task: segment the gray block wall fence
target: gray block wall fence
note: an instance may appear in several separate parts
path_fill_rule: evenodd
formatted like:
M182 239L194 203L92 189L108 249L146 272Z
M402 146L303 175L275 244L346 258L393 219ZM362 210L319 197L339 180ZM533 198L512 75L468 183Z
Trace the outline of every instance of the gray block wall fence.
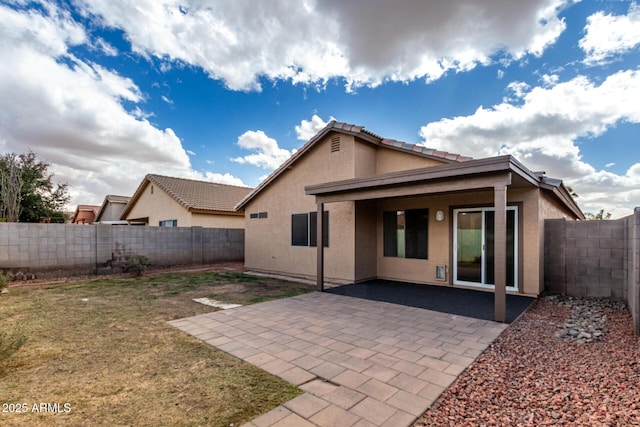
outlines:
M545 220L544 271L545 290L570 296L585 297L604 297L626 301L633 317L635 335L640 335L640 208L636 208L631 216L616 220L586 221L576 221L560 219Z
M154 227L98 224L93 225L9 223L0 223L0 270L27 278L109 273L135 255L147 256L152 266L194 265L218 262L244 261L244 229L234 229L191 227Z

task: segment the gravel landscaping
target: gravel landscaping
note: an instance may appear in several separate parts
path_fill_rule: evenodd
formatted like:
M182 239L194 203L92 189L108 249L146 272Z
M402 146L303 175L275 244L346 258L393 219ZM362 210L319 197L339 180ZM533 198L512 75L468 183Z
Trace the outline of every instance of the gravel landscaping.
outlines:
M633 336L631 317L624 304L601 300L587 300L549 296L538 300L519 320L514 323L478 358L416 423L415 427L432 426L640 426L640 338Z

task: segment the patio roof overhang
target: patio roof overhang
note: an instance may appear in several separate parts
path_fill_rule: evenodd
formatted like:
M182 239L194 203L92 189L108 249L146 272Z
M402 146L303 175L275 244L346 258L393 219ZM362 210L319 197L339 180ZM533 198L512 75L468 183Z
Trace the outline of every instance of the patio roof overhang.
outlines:
M525 183L532 185L539 185L540 179L509 155L491 158L467 161L460 163L396 172L385 174L305 186L305 194L316 196L317 202L327 203L331 202L361 200L462 191L473 189L492 188L496 180L503 182L505 178L515 172L519 186ZM512 185L509 177L507 185Z

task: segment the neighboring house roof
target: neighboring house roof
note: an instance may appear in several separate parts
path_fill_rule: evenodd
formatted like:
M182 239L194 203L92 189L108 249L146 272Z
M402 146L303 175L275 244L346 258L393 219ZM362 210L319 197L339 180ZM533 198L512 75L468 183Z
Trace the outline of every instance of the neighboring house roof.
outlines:
M107 195L104 200L96 216L95 222L99 222L101 220L104 213L106 209L109 204L119 204L126 205L132 197L127 196Z
M88 216L93 221L98 212L100 208L100 206L94 205L78 205L75 211L72 221L72 223L76 223L76 222L78 218L81 213Z
M367 130L362 126L332 121L306 143L250 193L236 205L236 209L242 209L245 205L288 168L328 134L332 132L355 136L362 140L377 146L383 146L392 149L408 153L433 159L447 163L464 162L472 159L472 158L403 142L384 138L374 133Z
M142 194L147 183L152 183L165 192L189 212L204 213L236 213L235 205L253 189L251 188L187 179L149 174L144 179L121 214L121 218L125 218Z

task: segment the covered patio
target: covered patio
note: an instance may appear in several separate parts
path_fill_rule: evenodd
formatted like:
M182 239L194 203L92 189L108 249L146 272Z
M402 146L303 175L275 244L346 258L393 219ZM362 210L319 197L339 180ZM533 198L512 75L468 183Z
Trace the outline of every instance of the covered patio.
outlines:
M392 303L406 306L420 308L455 315L485 320L493 320L494 314L494 299L492 293L475 290L399 282L377 279L366 282L332 287L325 291L329 293L376 301ZM536 298L507 294L506 299L506 323L512 323L534 302Z
M389 201L433 196L454 197L459 201L481 193L490 196L486 199L492 210L492 256L491 271L493 282L490 287L493 301L493 321L508 322L507 309L507 190L534 191L538 188L544 188L552 191L569 205L573 205L564 194L545 182L545 178L530 171L510 155L469 161L463 163L418 169L306 186L305 194L315 196L317 207L317 241L323 241L324 232L322 219L326 204L340 202L355 202L356 251L356 266L365 265L369 279L383 277L378 273L381 258L379 216L379 205ZM325 251L324 245L317 245L317 290L324 291ZM447 236L440 237L438 243L450 254L448 265L452 265L454 243L451 228ZM448 278L439 283L434 281L434 285L454 285L452 279ZM369 235L359 247L359 236ZM453 211L453 206L449 204L449 217ZM393 292L387 292L388 297Z

